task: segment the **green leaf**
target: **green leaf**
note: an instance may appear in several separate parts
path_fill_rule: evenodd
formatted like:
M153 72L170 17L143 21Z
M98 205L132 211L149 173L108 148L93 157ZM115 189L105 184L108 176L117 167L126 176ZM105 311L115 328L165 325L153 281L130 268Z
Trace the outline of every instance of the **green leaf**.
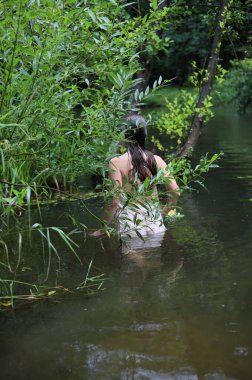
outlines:
M144 242L145 240L143 236L141 234L136 228L135 231L138 237Z

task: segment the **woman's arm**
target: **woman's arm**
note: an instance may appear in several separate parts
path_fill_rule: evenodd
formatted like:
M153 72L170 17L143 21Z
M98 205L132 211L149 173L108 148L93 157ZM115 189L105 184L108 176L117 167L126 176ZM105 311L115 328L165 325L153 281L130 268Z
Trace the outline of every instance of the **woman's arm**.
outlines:
M167 164L165 162L162 158L158 156L154 156L157 164L158 170L163 169L164 175L164 176L169 178L169 180L166 186L167 189L170 195L167 199L167 203L163 208L161 213L164 218L167 214L176 204L180 195L180 190L174 178L166 168L167 168Z
M119 169L118 160L118 158L114 158L110 160L109 165L109 178L112 182L115 188L122 185L121 173ZM113 198L110 202L105 205L103 220L107 225L111 222L118 207L118 202L119 204L118 198ZM106 229L102 228L90 234L91 237L102 237L106 235Z

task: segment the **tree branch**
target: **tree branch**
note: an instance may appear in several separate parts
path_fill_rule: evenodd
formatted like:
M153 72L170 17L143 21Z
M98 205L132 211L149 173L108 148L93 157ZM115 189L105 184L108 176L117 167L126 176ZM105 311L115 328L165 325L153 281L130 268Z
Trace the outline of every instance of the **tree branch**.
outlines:
M202 87L197 106L198 111L196 112L194 117L189 135L186 142L177 154L176 157L183 157L191 155L191 154L195 147L201 134L203 122L202 121L200 109L204 108L204 103L207 98L211 93L216 71L217 63L219 59L219 54L221 45L221 41L225 24L227 19L228 9L233 0L222 0L219 12L217 16L215 29L207 67L205 79Z

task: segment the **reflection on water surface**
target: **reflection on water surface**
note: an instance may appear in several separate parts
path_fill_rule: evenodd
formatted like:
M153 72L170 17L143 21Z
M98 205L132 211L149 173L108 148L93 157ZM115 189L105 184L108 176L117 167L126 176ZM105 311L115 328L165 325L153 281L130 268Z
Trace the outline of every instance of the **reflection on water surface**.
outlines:
M50 380L66 379L139 380L147 379L198 380L250 380L252 376L251 352L252 348L252 312L251 301L252 285L251 230L252 166L251 153L252 131L249 127L249 118L226 114L222 112L213 119L201 139L197 154L207 151L211 153L222 150L225 154L220 168L210 173L207 179L208 192L200 190L184 197L183 204L185 217L169 227L163 238L162 245L151 250L122 256L117 239L103 240L103 247L100 242L89 239L84 243L79 237L80 253L88 261L94 256L94 267L107 274L106 290L93 297L70 297L60 303L40 303L18 310L11 315L2 315L0 331L1 341L1 378L11 380L45 379ZM45 210L44 217L49 225L68 225L68 220L62 216L68 211L85 224L87 216L77 203L56 205ZM66 281L72 282L81 276L81 270L74 263L74 257L67 254L62 264L59 275L65 274ZM90 202L93 211L101 210L100 205Z

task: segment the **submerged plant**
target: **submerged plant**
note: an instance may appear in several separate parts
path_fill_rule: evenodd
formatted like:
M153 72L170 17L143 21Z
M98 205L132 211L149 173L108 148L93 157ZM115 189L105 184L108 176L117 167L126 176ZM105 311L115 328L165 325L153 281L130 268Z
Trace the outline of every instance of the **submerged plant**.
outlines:
M1 267L0 286L0 310L10 306L13 307L24 301L34 301L49 298L58 298L61 294L68 293L74 293L82 289L87 294L93 293L101 289L105 279L105 274L100 274L90 275L92 268L93 259L88 266L84 282L80 282L76 278L76 283L69 286L64 284L64 280L60 283L54 284L55 272L60 273L62 263L67 259L57 247L56 240L61 240L65 245L68 251L72 252L80 266L81 272L85 271L84 263L77 252L78 245L70 236L74 234L83 232L80 230L76 230L66 233L63 229L56 227L43 227L40 223L35 223L30 230L18 234L17 250L13 244L8 243L11 237L11 233L6 234L5 240L0 240L0 263ZM28 233L32 252L27 252L28 247L23 247L24 236L27 238ZM36 251L38 233L41 237L42 255ZM39 265L39 271L36 276L36 265ZM34 256L35 261L33 264L33 257Z

